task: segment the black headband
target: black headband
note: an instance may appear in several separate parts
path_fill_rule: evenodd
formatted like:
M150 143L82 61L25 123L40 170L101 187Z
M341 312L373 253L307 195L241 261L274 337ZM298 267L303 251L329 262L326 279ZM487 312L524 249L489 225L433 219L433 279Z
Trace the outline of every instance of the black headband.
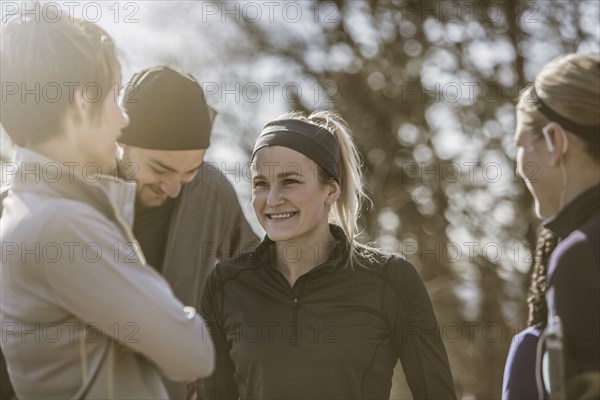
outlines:
M333 177L339 183L341 183L340 162L340 149L339 144L335 136L327 129L318 125L300 120L294 119L280 119L266 124L255 143L251 159L253 159L259 149L268 146L283 146L299 152L303 154L314 161Z
M586 140L590 142L598 142L600 135L600 126L589 126L581 125L559 114L550 108L538 95L535 88L535 85L532 85L532 92L533 103L536 107L538 111L552 121L556 122L565 129L574 133Z

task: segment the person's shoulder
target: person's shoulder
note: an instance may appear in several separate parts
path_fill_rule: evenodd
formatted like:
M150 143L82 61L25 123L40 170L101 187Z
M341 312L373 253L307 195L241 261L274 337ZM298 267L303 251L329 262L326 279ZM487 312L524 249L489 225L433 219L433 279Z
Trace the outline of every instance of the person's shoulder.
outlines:
M59 231L58 227L73 226L84 226L94 221L99 221L104 219L101 213L92 206L79 200L57 197L40 196L35 193L24 193L14 196L8 196L5 203L4 216L4 220L17 219L21 225L33 224L41 228L41 232L45 227L54 232Z
M212 185L226 187L232 186L226 173L224 173L217 162L207 160L203 163L198 172L194 180L199 183L205 185ZM241 172L233 170L232 173L237 177L241 177Z
M370 268L375 269L390 265L397 266L408 265L412 265L411 263L401 256L397 254L388 252L374 247L359 244L355 246L355 254L363 265Z
M584 235L585 239L591 242L596 244L598 243L598 239L600 235L600 209L598 209L574 232L580 232Z
M503 398L511 399L522 398L537 398L537 389L535 383L535 373L536 369L535 364L538 342L543 331L538 328L531 326L513 336L506 360L503 381Z
M512 339L507 357L507 365L517 364L517 367L523 363L532 364L537 351L537 346L542 334L542 329L530 326L514 335Z
M78 200L61 198L63 199L57 199L52 202L47 203L47 207L46 210L52 212L48 212L48 218L61 224L70 224L74 226L85 227L97 224L112 226L114 224L109 218L109 217L92 205Z
M256 270L262 267L263 263L260 259L258 252L255 250L246 252L237 255L227 260L217 263L216 270L223 280L232 278L244 272L248 272Z
M235 196L235 192L232 184L226 174L222 171L217 163L210 161L205 161L199 169L193 180L187 184L184 192L186 196L207 196L217 198L219 198ZM241 175L232 170L237 180Z
M523 330L514 335L512 339L513 342L517 347L521 345L537 344L542 334L542 329L538 327L532 326L528 326Z
M416 279L420 279L416 269L413 264L400 255L384 251L376 248L360 245L356 247L356 255L359 263L358 268L362 268L390 279L394 282Z
M551 275L561 270L563 265L570 270L574 268L582 270L589 270L598 272L597 266L600 261L600 248L598 245L600 238L600 210L559 243L553 252L550 263L549 274Z
M559 243L554 251L554 256L560 259L568 258L571 263L573 258L578 259L585 256L589 256L594 254L598 255L598 234L594 235L594 232L587 232L579 229L572 232L572 233Z

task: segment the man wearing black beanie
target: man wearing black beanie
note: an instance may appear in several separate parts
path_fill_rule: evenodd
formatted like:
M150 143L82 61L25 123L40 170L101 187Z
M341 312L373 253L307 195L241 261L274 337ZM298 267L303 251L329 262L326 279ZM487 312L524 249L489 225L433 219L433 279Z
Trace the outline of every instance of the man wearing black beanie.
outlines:
M124 179L137 181L136 207L133 231L149 264L160 272L170 284L175 294L184 304L199 307L203 286L209 273L217 262L246 251L259 241L245 218L231 184L213 163L204 163L204 154L209 146L214 112L207 104L201 87L193 77L164 66L144 70L134 75L124 94L122 103L131 121L118 140L119 150L118 160L119 173ZM166 382L171 398L186 398L185 386Z

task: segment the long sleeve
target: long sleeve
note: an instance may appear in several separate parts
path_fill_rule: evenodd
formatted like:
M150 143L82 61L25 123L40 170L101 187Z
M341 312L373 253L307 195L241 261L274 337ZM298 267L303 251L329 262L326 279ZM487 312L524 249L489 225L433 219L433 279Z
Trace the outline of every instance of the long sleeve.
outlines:
M582 234L573 234L569 239L569 244L559 246L553 255L550 268L554 272L550 275L548 294L549 305L562 320L566 342L573 362L577 365L577 370L568 372L580 372L588 370L598 370L600 366L600 345L597 340L600 335L600 321L597 317L600 313L600 271L598 267L598 250L590 245Z
M207 375L213 370L213 345L206 337L206 328L201 317L191 308L187 308L175 298L166 281L149 266L143 265L114 225L89 207L87 212L82 208L75 218L66 210L51 217L43 230L42 237L55 238L58 243L67 243L73 250L69 253L63 253L60 262L44 263L42 267L50 290L57 303L77 317L151 360L170 378L176 380L187 380ZM56 226L60 226L60 235L56 234Z
M557 247L550 260L549 270L548 307L553 310L553 314L561 317L563 326L565 349L565 363L568 395L573 398L597 398L600 388L600 346L598 339L600 332L600 321L597 317L600 312L600 273L598 267L599 254L597 245L598 236L597 229L591 232L575 231ZM586 392L590 393L590 397L580 397Z
M456 399L452 376L447 356L431 301L424 285L419 275L411 264L401 259L394 258L387 266L386 273L394 293L387 312L390 313L392 342L400 358L409 387L415 399Z
M200 311L208 326L212 340L215 346L216 358L216 365L214 373L208 378L202 379L197 382L197 390L200 398L205 400L214 399L230 399L234 400L239 398L238 391L234 380L235 368L229 354L229 346L226 339L226 333L222 321L222 283L219 274L219 267L218 264L209 277L205 286Z
M536 399L539 398L536 383L536 367L535 362L538 342L541 334L541 330L534 327L529 327L513 337L505 365L502 392L502 400Z

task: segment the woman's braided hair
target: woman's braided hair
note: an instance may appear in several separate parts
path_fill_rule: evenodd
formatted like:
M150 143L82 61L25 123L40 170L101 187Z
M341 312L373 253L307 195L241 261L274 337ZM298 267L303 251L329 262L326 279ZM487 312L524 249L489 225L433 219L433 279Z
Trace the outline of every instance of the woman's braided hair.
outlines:
M531 277L531 281L528 292L527 301L529 310L527 324L531 326L542 328L546 326L548 313L546 301L548 263L552 252L558 244L558 237L551 231L545 228L540 234L536 248L534 264Z

